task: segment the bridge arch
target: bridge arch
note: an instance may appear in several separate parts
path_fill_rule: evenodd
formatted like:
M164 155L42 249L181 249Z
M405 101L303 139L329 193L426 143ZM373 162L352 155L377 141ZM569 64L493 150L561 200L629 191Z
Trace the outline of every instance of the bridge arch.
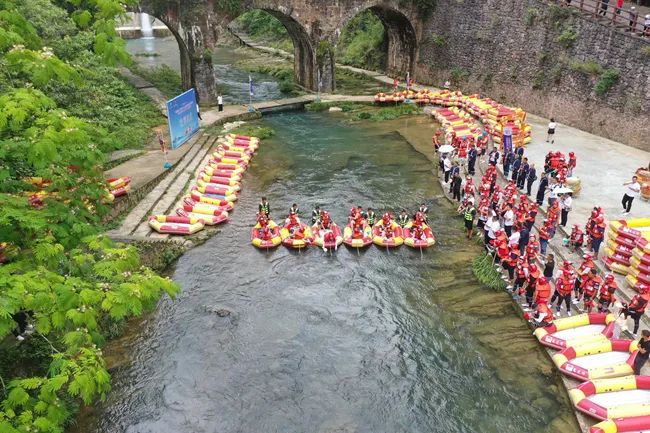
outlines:
M389 2L383 1L366 2L362 7L354 8L348 13L344 15L338 29L338 33L347 26L352 19L367 10L373 13L382 23L384 27L387 39L386 49L387 58L386 71L388 74L405 77L408 71L413 75L417 52L418 40L416 28L412 23L412 19L407 15L409 12L398 9L398 5L393 5Z
M292 41L294 50L294 76L296 83L303 87L310 89L314 89L317 84L317 80L315 71L317 66L316 57L316 51L306 27L291 15L291 10L287 10L283 8L273 8L266 6L255 7L254 6L244 11L244 13L259 10L269 14L275 18L283 25ZM231 22L235 20L239 15L231 18Z

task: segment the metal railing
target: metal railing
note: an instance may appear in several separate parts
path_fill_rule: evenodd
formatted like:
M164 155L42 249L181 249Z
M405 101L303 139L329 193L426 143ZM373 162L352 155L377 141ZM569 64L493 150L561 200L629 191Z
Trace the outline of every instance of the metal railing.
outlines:
M557 4L578 9L587 13L604 23L608 23L630 34L648 38L650 41L650 24L645 26L646 16L649 12L644 13L636 7L625 7L617 8L617 0L554 0Z

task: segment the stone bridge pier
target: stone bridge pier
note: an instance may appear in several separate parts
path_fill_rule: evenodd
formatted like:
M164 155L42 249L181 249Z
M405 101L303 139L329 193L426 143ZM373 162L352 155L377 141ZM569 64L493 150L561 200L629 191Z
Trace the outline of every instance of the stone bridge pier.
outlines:
M294 75L297 84L314 91L319 90L330 93L336 89L335 50L342 31L352 18L366 10L371 10L383 22L387 36L387 73L403 77L409 72L414 78L417 49L422 33L423 21L413 3L393 0L243 0L228 2L213 0L141 0L139 9L159 19L170 29L178 42L181 60L181 72L184 88L196 88L201 104L213 104L216 99L216 78L212 62L212 51L230 23L240 15L251 10L263 10L277 18L285 27L293 42L294 48Z

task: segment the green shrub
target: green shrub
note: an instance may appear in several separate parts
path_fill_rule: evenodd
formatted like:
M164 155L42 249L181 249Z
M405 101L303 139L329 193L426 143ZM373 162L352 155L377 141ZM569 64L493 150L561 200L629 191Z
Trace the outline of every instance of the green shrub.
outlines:
M603 96L618 82L620 75L620 71L613 69L608 69L603 72L600 78L596 84L594 89L597 95Z
M466 70L459 67L453 67L450 72L450 76L452 81L456 84L458 84L464 80L470 75L469 71Z
M447 40L445 36L440 34L432 33L429 40L435 45L440 47L444 46L447 42Z
M566 49L571 48L574 44L576 40L576 34L574 30L570 28L566 28L555 40L559 45Z
M474 259L472 268L475 275L480 283L494 290L503 290L506 288L506 284L501 277L501 273L497 272L493 265L494 263L493 258L488 254L482 254Z
M650 56L650 46L645 46L640 49L641 53L646 56Z

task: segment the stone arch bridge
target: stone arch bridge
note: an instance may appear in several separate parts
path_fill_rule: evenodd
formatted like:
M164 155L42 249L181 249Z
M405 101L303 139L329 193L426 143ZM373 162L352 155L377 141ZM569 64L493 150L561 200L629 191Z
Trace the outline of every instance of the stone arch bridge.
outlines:
M370 10L383 22L387 36L387 71L392 74L406 76L407 71L413 72L424 23L424 19L413 2L402 0L140 0L140 10L163 21L174 35L179 45L183 83L185 88L195 87L201 101L205 104L214 102L216 91L215 77L210 53L231 22L241 14L256 9L265 11L277 18L285 27L293 42L294 48L294 72L297 83L308 89L317 90L319 76L322 91L329 92L336 89L334 50L342 31L350 20L365 10Z

